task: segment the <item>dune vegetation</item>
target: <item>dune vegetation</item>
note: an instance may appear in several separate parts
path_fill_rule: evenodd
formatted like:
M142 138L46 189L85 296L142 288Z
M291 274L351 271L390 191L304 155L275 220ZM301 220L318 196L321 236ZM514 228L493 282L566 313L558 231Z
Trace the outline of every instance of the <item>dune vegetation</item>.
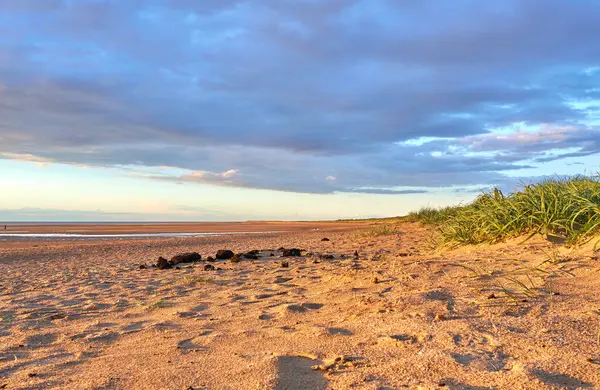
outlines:
M570 245L580 243L599 233L600 229L600 175L593 176L575 176L547 179L539 183L522 185L521 189L507 195L497 188L482 193L470 204L439 208L425 208L409 214L408 220L437 226L445 244L457 245L487 243L495 243L511 237L524 236L530 238L537 234L544 235L552 240Z

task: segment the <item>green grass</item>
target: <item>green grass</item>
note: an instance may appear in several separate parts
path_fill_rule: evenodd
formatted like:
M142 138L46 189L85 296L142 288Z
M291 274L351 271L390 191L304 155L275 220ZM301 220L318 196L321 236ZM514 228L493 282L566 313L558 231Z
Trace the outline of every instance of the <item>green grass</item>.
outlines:
M367 238L392 235L402 234L398 227L390 224L379 224L369 228L370 229L365 229L357 231L356 236L358 238Z
M562 237L569 246L581 242L590 237L598 234L600 230L600 175L548 179L539 183L524 185L521 190L507 195L496 189L482 193L470 204L438 209L426 208L409 214L408 220L431 224L438 226L445 243L463 244L495 243L511 237L526 235L530 238L537 234Z

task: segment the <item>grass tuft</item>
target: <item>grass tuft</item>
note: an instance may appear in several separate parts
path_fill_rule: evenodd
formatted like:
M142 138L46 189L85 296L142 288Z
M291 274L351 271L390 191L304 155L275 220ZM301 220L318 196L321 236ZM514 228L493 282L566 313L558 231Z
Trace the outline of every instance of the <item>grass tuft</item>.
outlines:
M358 238L367 238L383 236L395 235L402 234L398 227L390 224L380 224L372 227L368 229L363 230L359 230L356 234Z
M578 176L548 179L539 183L523 185L522 190L506 195L496 188L482 193L470 204L437 209L433 208L424 208L408 215L408 220L437 225L445 243L461 245L498 242L510 237L514 237L525 234L530 238L537 234L544 235L550 240L562 240L570 246L600 233L600 175L595 176Z

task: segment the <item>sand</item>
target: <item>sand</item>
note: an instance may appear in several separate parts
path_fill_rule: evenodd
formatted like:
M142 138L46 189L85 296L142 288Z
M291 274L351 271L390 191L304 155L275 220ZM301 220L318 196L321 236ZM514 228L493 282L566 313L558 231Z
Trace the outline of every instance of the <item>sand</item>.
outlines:
M415 224L402 224L398 235L369 237L341 227L255 235L124 240L114 241L0 243L0 389L444 389L571 389L600 387L600 254L589 245L576 250L556 249L543 239L438 252L430 246L430 232ZM160 270L138 267L181 252L193 251L212 256L219 248L242 252L254 249L264 250L261 259L211 263L222 270L204 271L205 262L181 265L181 269ZM285 259L290 265L284 269L278 248L282 246L303 248L314 255ZM319 254L333 254L335 259L321 259Z

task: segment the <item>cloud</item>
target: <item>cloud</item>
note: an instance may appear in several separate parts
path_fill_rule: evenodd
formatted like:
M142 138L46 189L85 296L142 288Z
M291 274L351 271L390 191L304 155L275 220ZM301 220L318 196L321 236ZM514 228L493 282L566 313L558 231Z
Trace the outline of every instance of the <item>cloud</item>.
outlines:
M181 175L155 174L134 173L130 175L140 177L156 180L169 181L180 183L190 182L191 183L208 184L228 186L242 186L242 185L237 178L239 171L235 169L232 169L221 173L216 173L204 171L197 171Z
M0 5L0 157L106 167L176 167L189 173L182 175L146 175L149 179L313 193L360 192L373 187L384 193L396 193L398 187L422 186L487 185L504 181L506 173L556 160L593 155L599 150L600 53L597 49L599 4L593 1L567 2L559 0L508 1L481 3L467 0L449 5L436 1L398 2L389 0L277 1L217 1L163 0L115 2L110 1L4 0Z

